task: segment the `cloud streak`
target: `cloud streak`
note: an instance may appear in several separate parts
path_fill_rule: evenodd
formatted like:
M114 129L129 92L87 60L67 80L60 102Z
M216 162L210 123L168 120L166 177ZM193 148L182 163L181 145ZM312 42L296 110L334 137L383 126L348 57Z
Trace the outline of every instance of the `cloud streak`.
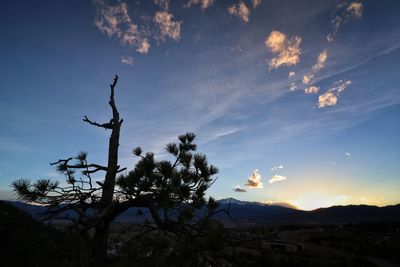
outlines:
M286 176L278 175L277 174L275 175L269 180L269 184L271 184L277 182L283 181L286 180Z
M331 23L333 27L333 31L327 35L327 40L330 42L334 41L337 34L339 30L342 26L343 24L348 22L353 19L361 18L363 14L363 8L362 3L358 2L353 2L349 3L342 3L337 6L335 11L334 14L335 14L332 20L331 19Z
M124 64L129 65L133 65L133 58L130 56L126 57L122 56L121 59L121 63Z
M328 58L328 53L326 49L319 54L319 55L316 63L308 73L303 76L303 84L309 84L313 79L316 73L317 73L325 67L326 62Z
M277 31L272 31L268 37L266 38L265 43L266 47L270 49L276 56L269 61L269 66L270 70L282 66L288 66L295 65L300 62L301 48L300 50L301 39L298 35L292 38L288 38L284 33Z
M271 171L275 171L279 169L283 169L285 167L282 165L277 165L279 166L275 166L271 168Z

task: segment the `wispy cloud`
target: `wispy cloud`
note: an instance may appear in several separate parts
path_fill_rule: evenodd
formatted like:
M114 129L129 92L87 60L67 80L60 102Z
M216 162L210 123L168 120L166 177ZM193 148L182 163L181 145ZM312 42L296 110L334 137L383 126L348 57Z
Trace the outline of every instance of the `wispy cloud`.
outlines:
M269 65L269 69L277 68L281 66L288 66L295 65L300 62L301 48L300 50L301 39L298 35L292 38L288 38L284 33L277 31L272 31L266 39L265 44L276 56L270 60Z
M340 81L334 83L332 88L323 94L319 96L318 103L318 108L323 108L329 106L333 106L337 104L337 98L341 92L343 92L352 82L351 80L345 81L340 80Z
M306 94L315 94L319 92L320 88L316 86L311 86L306 88L304 89L306 90L304 90Z
M134 23L130 16L128 12L129 9L127 4L123 2L120 2L115 5L107 5L104 1L100 0L96 0L95 2L97 9L95 21L95 24L100 31L105 34L109 37L116 37L122 44L135 47L137 52L144 54L148 52L150 47L147 39L143 33L138 30L138 26Z
M17 152L29 151L29 148L23 144L18 142L5 139L4 139L0 137L0 151Z
M234 189L231 190L235 190L233 191L241 193L243 192L245 192L247 191L239 186L241 185L237 185Z
M208 8L213 4L214 0L189 0L186 5L183 6L187 7L191 7L193 5L200 5L201 9L204 10Z
M303 80L303 84L309 84L313 79L316 73L323 69L327 60L328 56L328 53L326 49L319 54L319 55L316 63L308 73L304 75Z
M250 12L249 8L246 5L242 0L241 2L236 5L235 4L231 5L228 9L228 12L232 15L238 16L240 18L246 23L249 22Z
M252 5L254 9L258 7L260 4L261 6L262 0L252 0Z
M166 11L160 11L155 13L154 17L154 21L158 27L159 31L159 34L155 38L160 39L165 42L165 38L168 37L176 41L178 41L181 37L181 21L174 21L174 16L170 13Z
M261 181L261 176L257 168L251 175L247 181L247 183L245 185L250 189L258 189L263 188L263 183Z
M121 58L121 62L122 64L133 65L133 58L130 56L124 57L126 56L122 56Z
M362 3L358 2L353 2L349 3L345 2L338 5L334 13L334 17L331 21L333 27L333 31L327 35L327 40L331 42L335 39L337 33L344 23L346 23L352 19L359 18L361 18L363 13L363 8Z
M170 1L168 0L154 0L154 3L161 7L162 10L167 10L169 9Z
M273 176L269 181L270 184L277 182L286 180L286 176L278 175L277 174Z
M294 76L295 76L295 72L289 72L288 77L290 78Z
M351 154L348 152L347 152L344 154L348 157L351 157Z
M279 169L283 169L285 167L282 165L277 165L279 166L275 166L271 168L271 171L275 171Z

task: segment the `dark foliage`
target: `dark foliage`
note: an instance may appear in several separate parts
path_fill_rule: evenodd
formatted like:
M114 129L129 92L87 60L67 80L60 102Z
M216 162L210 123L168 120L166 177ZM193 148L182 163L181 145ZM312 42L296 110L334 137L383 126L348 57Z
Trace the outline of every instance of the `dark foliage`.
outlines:
M75 266L79 266L79 256L82 250L83 243L80 237L67 232L62 232L51 227L45 225L37 221L22 211L0 200L0 266L8 267L17 266Z

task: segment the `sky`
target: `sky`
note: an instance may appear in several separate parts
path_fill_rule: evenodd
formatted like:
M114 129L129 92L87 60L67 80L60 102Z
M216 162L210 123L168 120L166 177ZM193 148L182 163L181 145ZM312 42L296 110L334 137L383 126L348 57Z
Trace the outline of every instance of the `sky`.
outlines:
M119 77L116 93L116 102L123 120L120 143L120 165L132 169L136 161L131 150L138 146L162 159L166 157L164 147L185 132L195 132L199 152L206 154L209 162L219 168L218 179L207 193L218 199L232 197L236 199L269 203L286 202L306 210L334 205L365 204L382 206L400 203L400 88L400 16L400 0L383 1L209 0L169 1L165 0L85 1L80 0L40 1L15 0L3 2L0 13L0 199L14 199L10 183L19 178L64 180L49 163L87 151L89 162L106 163L108 136L109 132L86 124L81 120L85 116L100 122L111 119L108 104L109 84L117 73Z

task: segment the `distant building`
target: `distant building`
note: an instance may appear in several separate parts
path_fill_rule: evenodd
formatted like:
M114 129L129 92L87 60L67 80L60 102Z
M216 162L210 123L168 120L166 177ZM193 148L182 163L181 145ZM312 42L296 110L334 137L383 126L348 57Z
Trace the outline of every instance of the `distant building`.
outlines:
M284 253L288 253L293 254L304 250L304 245L302 244L297 244L281 243L269 242L263 241L262 244L262 248L272 251Z

